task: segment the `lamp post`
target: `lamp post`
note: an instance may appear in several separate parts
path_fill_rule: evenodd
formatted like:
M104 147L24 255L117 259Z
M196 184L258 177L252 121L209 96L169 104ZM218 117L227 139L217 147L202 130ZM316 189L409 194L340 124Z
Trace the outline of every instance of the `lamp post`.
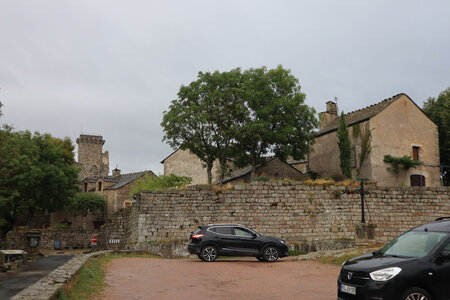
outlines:
M364 200L365 194L364 185L364 181L368 181L370 179L366 178L358 178L356 179L360 181L360 188L359 190L361 198L361 223L366 223L365 219L364 206Z

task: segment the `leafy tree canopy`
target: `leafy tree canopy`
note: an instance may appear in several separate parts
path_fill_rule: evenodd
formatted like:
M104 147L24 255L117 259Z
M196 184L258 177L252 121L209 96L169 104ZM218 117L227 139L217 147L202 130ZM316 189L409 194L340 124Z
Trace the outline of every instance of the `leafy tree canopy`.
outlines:
M450 185L450 87L445 90L439 94L438 98L431 97L424 103L423 110L432 121L438 126L439 138L440 164L443 166L441 170L441 174L445 185Z
M79 170L74 166L74 146L69 138L59 139L47 134L42 135L38 133L33 134L28 131L21 131L15 132L12 127L4 126L0 131L0 218L6 226L2 229L9 230L14 226L18 215L26 213L28 223L36 211L46 211L50 212L61 209L74 194L77 190L76 183Z
M168 111L164 112L162 126L165 133L163 140L167 142L174 148L188 149L205 163L210 184L212 178L211 169L215 160L219 158L222 179L225 173L227 160L232 158L237 166L251 165L255 167L264 162L264 156L271 152L284 161L290 154L296 159L302 159L308 151L308 142L314 138L313 131L317 126L314 110L304 104L305 95L301 93L298 81L290 71L279 67L269 70L265 67L243 71L238 68L227 72L199 73L198 79L187 86L181 86L177 99L172 101Z
M339 127L337 133L338 141L338 145L340 153L340 167L343 174L348 178L352 179L352 174L351 151L351 146L347 124L345 120L344 114L342 111L339 121Z

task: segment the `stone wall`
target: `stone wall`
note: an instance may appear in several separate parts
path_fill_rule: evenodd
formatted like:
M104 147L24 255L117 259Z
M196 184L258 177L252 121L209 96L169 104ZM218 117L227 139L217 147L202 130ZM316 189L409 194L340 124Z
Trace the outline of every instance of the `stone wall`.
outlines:
M120 239L120 245L105 245L109 249L145 249L149 245L179 242L186 242L190 232L196 230L198 226L211 223L239 223L248 226L265 235L271 235L285 239L292 248L318 250L323 246L329 249L333 241L352 240L357 236L355 231L360 225L361 218L360 197L355 187L335 186L310 186L292 182L255 182L249 185L234 186L234 190L215 191L191 189L180 191L142 192L133 206L115 215L115 220L106 224L103 236L106 241L113 238ZM368 223L375 225L375 240L384 243L410 228L433 220L437 217L450 215L450 187L432 188L423 188L399 187L383 188L371 185L367 187L365 216Z
M88 248L90 245L92 236L98 236L100 232L98 231L89 231L67 230L55 230L47 229L45 230L39 229L37 230L33 230L21 232L13 231L8 232L6 238L7 248L12 249L22 249L26 251L32 251L40 249L54 249L55 240L60 240L60 249ZM37 247L34 249L30 247L30 237L38 238L39 242Z

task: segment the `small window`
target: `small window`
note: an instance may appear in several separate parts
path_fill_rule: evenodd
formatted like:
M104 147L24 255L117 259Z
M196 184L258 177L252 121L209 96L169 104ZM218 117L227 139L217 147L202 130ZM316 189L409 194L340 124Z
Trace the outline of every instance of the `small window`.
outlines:
M88 184L86 181L84 184L84 192L87 192L88 190Z
M98 191L102 191L102 182L98 182Z
M410 179L411 186L425 186L425 176L421 175L412 175L411 174Z
M215 232L219 234L223 234L232 235L232 231L231 229L233 228L229 227L224 227L220 226L222 227L215 227Z
M413 146L413 159L418 161L420 160L419 153L420 148L421 147Z
M248 237L253 237L253 234L248 231L241 228L235 228L234 227L235 235L239 236Z

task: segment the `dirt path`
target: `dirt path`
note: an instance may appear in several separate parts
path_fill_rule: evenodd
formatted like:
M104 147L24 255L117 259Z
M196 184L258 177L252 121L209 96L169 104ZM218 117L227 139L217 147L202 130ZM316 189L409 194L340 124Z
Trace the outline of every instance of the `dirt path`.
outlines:
M286 299L319 300L337 299L336 282L340 267L311 261L297 261L281 260L275 263L262 263L250 258L244 258L220 260L212 263L205 263L198 260L135 258L113 259L108 266L106 280L109 285L98 299L234 299Z

